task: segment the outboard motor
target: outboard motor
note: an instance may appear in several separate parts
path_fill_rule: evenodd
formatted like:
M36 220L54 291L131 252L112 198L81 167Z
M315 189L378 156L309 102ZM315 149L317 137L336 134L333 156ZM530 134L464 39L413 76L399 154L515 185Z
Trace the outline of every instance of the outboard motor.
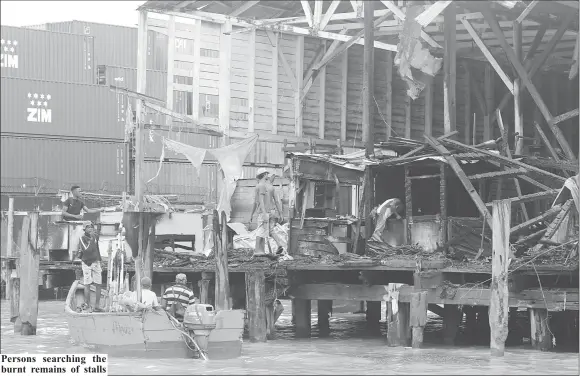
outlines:
M213 306L208 304L194 304L188 306L184 315L183 322L184 327L188 330L190 334L195 340L202 351L206 352L208 348L208 340L211 332L216 326L216 319L215 317L216 313Z

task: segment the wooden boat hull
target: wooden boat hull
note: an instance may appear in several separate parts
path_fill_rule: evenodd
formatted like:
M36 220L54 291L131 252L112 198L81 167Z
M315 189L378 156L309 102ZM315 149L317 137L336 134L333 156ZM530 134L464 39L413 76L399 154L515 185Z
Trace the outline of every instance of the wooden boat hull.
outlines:
M96 351L121 356L149 356L153 353L156 358L189 358L193 356L192 352L187 346L182 335L173 325L164 312L147 311L143 312L81 313L76 312L76 307L84 302L84 287L76 280L70 289L65 308L69 329L69 334L74 341L94 347Z

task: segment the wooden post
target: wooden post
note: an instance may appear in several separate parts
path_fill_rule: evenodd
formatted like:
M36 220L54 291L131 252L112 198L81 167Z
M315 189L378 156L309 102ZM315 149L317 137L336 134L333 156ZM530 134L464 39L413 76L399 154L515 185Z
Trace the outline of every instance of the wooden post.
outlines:
M248 119L248 132L254 132L255 126L255 77L256 71L255 67L256 55L256 30L251 30L249 33L249 43L248 47L249 51L248 66L248 104L249 108Z
M212 304L211 302L212 300L210 295L211 287L211 282L214 278L214 273L208 272L201 272L201 280L199 281L200 293L200 304Z
M7 215L6 248L6 254L8 258L14 257L13 244L14 214L14 198L9 196L9 203ZM11 262L9 258L6 264L6 290L5 295L6 299L11 299L12 293L12 269L10 268Z
M374 155L374 126L373 122L374 106L375 107L373 85L374 79L373 75L374 71L374 2L366 1L364 8L364 49L363 72L363 99L362 138L366 143L366 157Z
M465 314L465 333L468 338L472 340L476 338L477 332L477 312L474 306L463 306L463 310Z
M29 231L22 233L22 245L20 259L21 259L20 268L20 280L21 284L20 293L19 316L22 324L21 335L35 335L36 331L38 311L38 282L40 255L40 251L37 247L38 243L38 224L39 212L30 212L28 216L30 222Z
M275 32L275 36L271 42L272 44L272 59L271 66L272 72L271 81L272 89L271 93L272 109L272 134L278 134L278 64L279 66L278 60L279 38L280 34Z
M137 125L135 133L135 194L138 205L137 211L143 211L144 207L143 194L143 177L144 143L143 131L144 121L144 116L142 100L138 99L136 105L136 115ZM147 21L148 15L146 9L139 12L137 51L137 75L136 92L143 94L146 92L146 80L147 58L148 34Z
M332 306L333 300L318 300L317 304L318 308L318 320L319 336L327 336L330 331L329 321L329 317L332 311Z
M347 129L347 124L348 92L348 59L349 51L348 49L342 54L341 67L341 109L340 138L342 142L346 141Z
M515 155L521 155L523 151L523 138L524 134L523 123L523 115L521 97L521 79L517 78L514 82L514 131L522 137L516 137L515 144ZM513 41L515 54L518 61L522 63L522 26L520 22L514 21L513 24ZM507 143L509 149L509 144L507 140L503 141Z
M407 244L412 244L411 229L412 223L412 194L411 187L412 181L409 177L410 173L410 167L407 165L404 166L405 182L405 217L407 234L406 239Z
M424 328L426 324L427 320L427 308L428 304L427 297L427 291L413 293L411 297L410 310L410 325L412 328L412 348L421 348L423 343L423 338Z
M296 337L306 338L311 336L311 301L302 299L293 299L293 305L295 305L295 317Z
M223 210L221 214L222 224L221 222L222 229L221 244L217 243L214 243L216 264L215 283L215 307L216 311L232 309L230 303L231 299L229 281L229 274L227 260L227 250L228 246L227 239L227 220L225 212ZM220 225L217 210L214 210L214 215L213 222L215 231L219 230Z
M408 346L411 334L410 319L410 304L398 302L398 309L396 313L393 312L393 304L389 301L387 304L388 309L387 320L388 325L387 338L388 346L394 347L397 346Z
M267 338L266 305L265 307L265 275L261 269L245 273L246 281L246 290L247 308L249 331L249 337L251 342L266 342Z
M373 206L374 196L374 177L372 167L368 167L369 173L367 174L367 178L365 182L366 186L365 191L364 217L365 223L365 240L369 241L373 233L373 226L370 214ZM361 250L363 256L366 252L366 247Z
M366 303L367 307L366 312L366 318L367 326L371 328L376 328L379 324L381 317L381 301L367 301Z
M465 71L464 83L465 87L464 94L464 128L464 143L470 145L472 138L472 129L471 125L472 121L471 98L471 73L467 66L469 63L464 61Z
M155 233L155 218L148 214L143 213L140 215L145 216L143 222L145 225L143 236L143 241L146 245L144 248L145 251L143 255L143 265L144 275L150 278L153 283L153 265L154 259Z
M494 76L495 72L490 64L485 64L484 85L484 92L486 104L486 108L488 112L484 114L483 135L483 142L488 141L492 138L491 117L492 114L489 111L494 108Z
M296 87L294 99L294 109L295 137L303 137L303 115L301 99L302 94L303 82L304 60L304 36L297 36L296 40L295 69Z
M434 89L433 91L434 79L425 87L424 91L425 101L424 106L425 110L424 127L424 133L428 135L432 135L433 113L433 97Z
M440 202L440 228L439 235L441 243L447 243L447 214L446 183L446 163L440 163L440 196L439 194Z
M492 356L504 356L505 341L508 333L508 316L509 312L508 295L508 268L509 242L511 211L511 205L509 201L502 201L496 200L493 202L492 223L492 242L493 246L491 294L490 299L489 320L491 331L491 340L490 344Z
M326 115L325 117L326 91L326 65L320 69L319 74L319 105L318 109L319 115L318 119L319 127L319 138L324 140L325 136L325 121ZM322 40L324 51L326 51L326 41Z
M387 140L389 140L391 136L392 128L392 104L393 92L392 88L393 76L393 67L394 53L390 51L386 51L387 60L386 73L386 103L385 118L387 125ZM427 117L427 107L425 116ZM427 106L427 98L425 104ZM425 89L429 91L429 88Z
M456 130L456 21L456 14L455 3L451 3L445 8L444 15L444 102L444 133L446 134Z
M454 345L456 336L460 325L462 320L463 315L461 310L457 305L445 304L444 307L444 312L443 321L444 343L447 345Z
M529 312L530 316L531 334L531 342L533 347L538 350L543 351L549 351L552 347L552 337L551 332L549 328L549 322L548 311L545 309L530 309Z

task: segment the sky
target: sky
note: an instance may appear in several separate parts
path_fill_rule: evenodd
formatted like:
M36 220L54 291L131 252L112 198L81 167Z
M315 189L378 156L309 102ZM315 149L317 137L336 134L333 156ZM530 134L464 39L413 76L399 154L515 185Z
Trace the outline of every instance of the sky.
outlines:
M34 25L51 22L58 22L74 20L128 26L136 26L138 21L138 16L137 7L144 3L144 1L8 1L2 0L0 3L0 24L11 26L25 26Z

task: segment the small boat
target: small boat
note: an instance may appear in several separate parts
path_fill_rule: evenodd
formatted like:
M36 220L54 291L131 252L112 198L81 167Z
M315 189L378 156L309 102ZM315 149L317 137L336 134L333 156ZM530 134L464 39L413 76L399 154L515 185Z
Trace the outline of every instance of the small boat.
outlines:
M242 338L244 327L244 310L214 311L212 305L195 304L188 307L183 326L165 311L145 310L137 312L77 312L77 308L85 302L83 284L76 280L69 291L65 304L65 311L69 329L69 334L75 342L91 346L97 351L118 356L148 356L153 355L157 358L193 358L197 352L205 359L228 359L241 356ZM107 299L103 288L101 302L104 303ZM91 289L91 301L95 300L95 291Z

